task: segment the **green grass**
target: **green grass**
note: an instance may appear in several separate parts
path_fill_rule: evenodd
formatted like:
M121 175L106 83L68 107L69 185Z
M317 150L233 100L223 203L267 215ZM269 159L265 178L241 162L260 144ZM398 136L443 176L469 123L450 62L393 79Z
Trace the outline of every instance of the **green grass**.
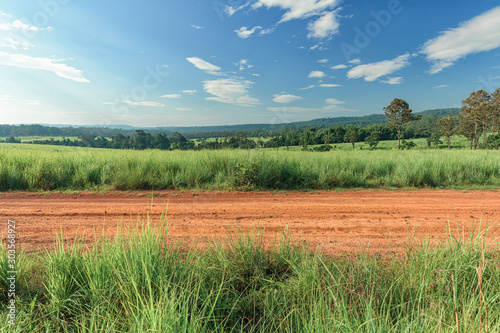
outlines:
M227 190L236 189L288 190L311 189L324 190L358 188L498 188L500 184L500 153L496 151L444 150L421 150L399 151L392 150L360 151L342 151L336 150L324 153L267 150L179 151L133 151L23 145L1 144L0 149L0 191L20 190L33 191L64 190L138 190L189 189Z
M187 249L186 244L169 242L164 220L154 229L146 219L132 234L119 234L112 240L102 238L89 250L85 250L82 240L71 242L59 241L56 249L35 255L18 254L17 261L16 327L7 324L6 267L6 246L0 248L1 332L457 332L500 332L500 262L497 249L485 246L485 231L457 238L450 235L448 241L431 246L428 241L410 241L405 254L382 257L361 252L350 257L331 257L309 250L306 245L293 242L286 230L277 244L265 247L259 234L234 236L225 244L214 244L206 250Z
M72 137L52 136L21 136L19 137L14 137L17 139L21 140L21 142L30 142L36 140L48 140L52 139L60 141L62 141L64 138L73 141L77 140L78 141L80 140L79 137ZM0 140L4 141L11 137L0 137Z

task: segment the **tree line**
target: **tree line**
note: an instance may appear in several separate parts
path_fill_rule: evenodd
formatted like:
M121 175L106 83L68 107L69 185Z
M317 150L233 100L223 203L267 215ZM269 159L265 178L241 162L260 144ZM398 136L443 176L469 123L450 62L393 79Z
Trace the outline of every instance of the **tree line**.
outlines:
M255 130L249 131L204 133L205 137L196 142L178 132L170 133L165 131L154 134L139 129L134 132L116 132L110 137L93 135L87 132L81 134L78 140L63 139L33 140L33 144L43 144L117 149L133 149L137 150L152 149L168 150L177 149L183 150L194 149L198 150L209 149L234 149L277 148L281 147L302 146L302 150L311 150L309 146L318 146L312 150L327 151L332 148L331 144L344 143L351 143L354 150L356 142L364 142L372 149L376 148L380 141L398 140L398 149L409 149L416 145L407 139L426 138L429 147L442 144L441 137L445 138L448 148L451 149L451 138L455 135L463 135L469 140L471 149L477 149L480 136L482 136L482 148L500 148L500 88L491 94L481 89L471 93L462 103L461 111L455 115L455 109L447 109L424 116L425 112L415 115L406 101L396 98L384 109L386 122L367 126L350 124L324 127L301 127L291 126L276 130ZM20 125L19 130L35 129L60 135L59 129L48 128L38 125ZM4 141L12 143L20 142L12 135ZM0 133L5 130L12 125L0 125Z

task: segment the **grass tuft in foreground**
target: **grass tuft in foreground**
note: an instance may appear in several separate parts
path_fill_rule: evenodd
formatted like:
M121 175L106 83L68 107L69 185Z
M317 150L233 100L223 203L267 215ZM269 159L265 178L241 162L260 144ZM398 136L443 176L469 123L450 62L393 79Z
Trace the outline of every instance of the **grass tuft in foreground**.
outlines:
M292 241L286 230L275 246L265 248L258 233L248 236L234 236L224 245L216 244L202 251L169 242L165 227L150 227L147 221L131 235L120 235L112 240L102 238L90 251L84 250L82 241L70 242L58 240L57 249L38 255L19 255L18 262L17 324L14 329L6 323L6 251L0 250L2 301L1 332L310 332L500 332L500 260L496 249L486 249L484 233L476 233L467 238L450 237L448 242L433 247L427 242L411 243L404 255L383 258L362 253L352 257L328 257Z

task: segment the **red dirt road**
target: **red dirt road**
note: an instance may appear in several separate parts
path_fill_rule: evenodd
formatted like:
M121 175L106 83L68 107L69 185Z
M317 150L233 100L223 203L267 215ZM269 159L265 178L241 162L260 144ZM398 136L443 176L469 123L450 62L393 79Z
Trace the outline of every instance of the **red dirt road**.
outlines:
M166 208L170 228L169 235L175 238L183 238L203 244L208 241L225 239L229 230L247 232L256 228L264 228L263 235L266 240L274 239L287 225L296 239L307 239L312 247L320 246L326 253L333 254L357 251L361 246L369 248L369 252L387 253L391 251L402 252L409 235L423 236L438 240L444 237L448 219L453 228L464 225L466 233L472 226L474 220L492 227L490 235L500 237L500 192L486 191L421 190L415 191L402 191L365 190L359 191L301 193L237 192L154 192L158 196L152 200L149 192L123 193L90 193L68 194L0 193L0 222L3 227L0 234L4 242L7 238L7 223L9 219L16 222L16 230L19 234L18 244L29 251L53 247L55 238L63 227L66 238L84 234L86 241L90 242L103 231L110 236L116 234L118 225L127 226L136 225L139 217L144 220L147 213L151 214L153 223L157 223Z

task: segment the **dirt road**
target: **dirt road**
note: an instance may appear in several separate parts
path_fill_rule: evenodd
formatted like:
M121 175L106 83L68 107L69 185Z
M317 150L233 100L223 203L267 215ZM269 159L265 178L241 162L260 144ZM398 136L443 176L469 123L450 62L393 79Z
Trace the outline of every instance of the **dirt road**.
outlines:
M409 235L426 236L437 240L443 238L448 220L453 228L463 224L467 232L472 226L474 221L494 226L492 236L500 236L500 192L488 191L461 191L439 190L398 191L365 190L361 191L299 193L239 192L155 192L156 196L153 200L150 192L118 193L39 194L29 193L0 193L0 220L3 227L0 233L2 240L6 240L8 219L15 221L23 248L30 251L53 247L55 238L63 227L66 238L84 234L88 243L103 232L107 235L115 235L118 225L125 226L136 225L139 218L145 220L148 213L155 224L160 220L161 213L167 210L168 221L171 225L169 234L176 238L184 238L202 243L214 239L219 240L226 237L228 230L247 232L258 227L264 228L263 234L266 240L272 240L286 225L297 239L307 239L312 247L321 246L324 251L331 254L356 251L360 246L369 247L371 253L376 252L403 251Z

